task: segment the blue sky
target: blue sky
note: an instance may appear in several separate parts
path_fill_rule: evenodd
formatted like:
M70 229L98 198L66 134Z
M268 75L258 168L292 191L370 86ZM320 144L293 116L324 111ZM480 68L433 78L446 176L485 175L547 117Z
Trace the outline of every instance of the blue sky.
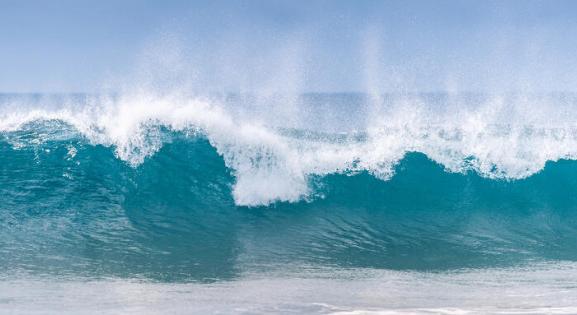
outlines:
M577 90L577 1L338 1L221 1L51 0L0 0L0 92L90 92L114 88L121 81L139 81L141 76L168 78L168 82L190 80L195 88L214 91L326 91L330 92L367 91L507 90L558 91Z

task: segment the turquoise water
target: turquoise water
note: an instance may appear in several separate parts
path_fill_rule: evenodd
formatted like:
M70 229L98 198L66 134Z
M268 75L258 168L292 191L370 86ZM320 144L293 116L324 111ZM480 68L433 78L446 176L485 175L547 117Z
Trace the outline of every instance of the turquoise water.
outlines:
M548 106L528 116L531 101L505 106L482 98L464 112L453 113L446 97L405 97L402 113L389 98L372 108L366 96L322 95L295 105L285 116L271 120L269 107L250 106L234 97L224 101L137 98L73 96L6 96L0 112L0 274L3 280L0 302L10 312L25 304L27 290L34 291L39 303L50 303L45 292L58 291L60 296L72 296L69 305L94 288L156 292L165 297L155 306L106 292L102 295L113 314L124 305L133 305L127 312L151 311L174 300L175 313L186 310L181 294L204 311L217 311L222 296L239 294L245 289L254 293L250 312L294 311L326 313L387 308L413 310L421 307L471 309L481 313L495 311L482 303L500 285L520 295L501 296L494 306L507 308L521 304L533 310L570 300L577 250L577 189L576 134L569 105L561 116L541 115L550 106L553 98L536 98ZM375 288L381 295L359 296L360 302L337 307L347 291L345 283L355 288ZM517 296L550 293L550 299L522 300ZM425 301L441 298L442 289L456 297L437 304ZM459 297L458 291L471 289L477 294ZM441 289L432 295L415 286ZM339 101L331 115L326 110L335 99ZM96 305L79 305L83 309L97 311ZM233 299L228 306L247 306ZM285 296L269 293L286 289ZM318 123L302 128L318 117ZM407 303L392 303L410 297ZM304 290L287 290L288 285ZM355 105L354 115L346 114Z

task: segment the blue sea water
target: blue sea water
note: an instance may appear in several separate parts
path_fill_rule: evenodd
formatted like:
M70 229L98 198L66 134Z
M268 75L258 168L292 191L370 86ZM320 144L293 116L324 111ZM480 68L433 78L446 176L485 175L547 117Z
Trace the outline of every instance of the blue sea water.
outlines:
M388 313L574 313L577 249L577 154L576 96L567 94L542 95L424 94L395 95L313 94L295 96L263 95L160 95L142 92L126 95L2 95L0 103L0 313L155 313L167 311L173 313ZM97 291L99 298L86 299Z

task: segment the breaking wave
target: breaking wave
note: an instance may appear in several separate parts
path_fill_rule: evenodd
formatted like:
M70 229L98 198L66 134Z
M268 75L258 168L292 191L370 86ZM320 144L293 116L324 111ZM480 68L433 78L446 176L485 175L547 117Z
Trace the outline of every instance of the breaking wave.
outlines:
M501 96L430 94L394 96L375 96L356 94L314 94L291 98L280 96L259 97L233 95L206 97L175 95L157 95L142 92L125 95L103 96L61 96L5 95L0 108L0 128L2 140L14 150L41 146L48 142L82 139L89 145L113 148L115 156L136 169L175 138L205 138L218 153L234 177L232 195L237 205L264 206L277 202L295 202L314 199L316 194L310 179L333 174L353 175L362 171L382 180L388 180L395 174L395 166L410 152L422 153L449 172L460 173L475 172L485 178L513 180L526 178L543 170L547 162L562 159L574 159L577 155L576 99L570 95L515 95Z

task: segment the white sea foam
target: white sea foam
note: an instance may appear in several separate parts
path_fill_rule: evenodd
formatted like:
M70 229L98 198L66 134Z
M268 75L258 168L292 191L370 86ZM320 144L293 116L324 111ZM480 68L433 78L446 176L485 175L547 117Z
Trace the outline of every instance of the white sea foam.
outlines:
M93 143L114 147L117 156L136 168L163 146L162 128L205 135L237 178L232 192L237 205L265 205L278 201L294 202L310 196L313 192L309 184L310 176L367 171L384 180L390 179L394 172L394 166L409 152L421 152L453 172L475 171L483 176L493 178L518 179L524 178L542 170L547 161L577 158L577 126L573 124L577 116L570 105L547 97L488 97L474 106L458 105L450 99L444 104L431 105L425 98L416 96L399 98L385 106L372 106L367 113L368 117L356 126L356 133L362 135L361 140L355 140L345 136L327 140L320 137L298 135L279 123L263 118L271 115L265 108L250 115L239 115L240 110L216 99L144 92L137 92L112 97L94 96L80 104L70 99L49 106L47 100L39 99L26 102L17 99L0 105L0 131L5 133L21 130L32 122L42 120L59 120L71 125ZM292 111L290 122L305 120L306 111ZM345 117L336 117L332 130L338 130L339 119ZM317 126L311 125L313 131Z
M249 274L234 280L211 283L161 283L128 279L58 279L27 276L2 275L4 279L0 283L0 314L120 314L262 314L279 313L352 315L359 314L576 314L575 302L577 293L574 289L577 267L574 263L560 263L514 268L497 268L465 270L452 272L419 272L361 269L333 270L329 269L316 271L302 266L295 266L295 271L290 271L284 266L283 273Z

